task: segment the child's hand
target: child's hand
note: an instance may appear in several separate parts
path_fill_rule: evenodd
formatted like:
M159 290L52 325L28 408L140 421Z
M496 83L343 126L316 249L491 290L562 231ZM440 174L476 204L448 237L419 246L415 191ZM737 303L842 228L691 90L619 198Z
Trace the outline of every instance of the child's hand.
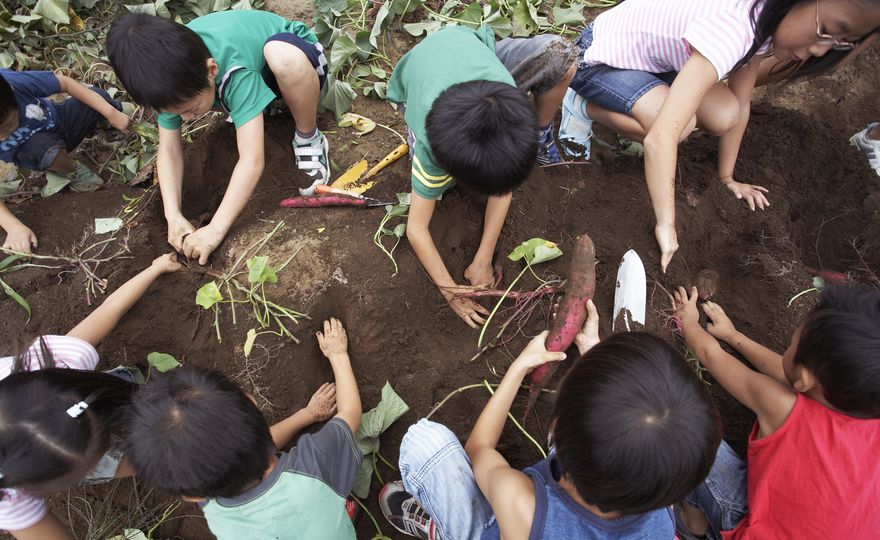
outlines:
M597 310L591 298L587 303L587 318L582 329L575 335L574 342L578 350L581 355L585 354L587 351L600 342L599 333L599 318Z
M131 123L131 119L126 115L120 111L116 111L108 120L111 125L116 129L124 133L128 133Z
M347 354L347 337L346 332L341 322L334 318L324 321L324 331L316 334L318 342L322 352L329 360L336 356Z
M698 292L695 286L691 288L690 297L685 288L680 285L674 293L675 306L676 314L680 321L682 329L691 324L699 324L699 313L697 307Z
M175 217L168 219L168 242L176 251L181 252L183 247L183 241L185 236L194 232L196 228L182 215L178 215Z
M471 327L475 329L484 324L485 319L479 315L489 315L489 311L483 306L472 299L453 295L451 298L447 299L449 305L455 313Z
M677 235L674 224L665 226L658 224L655 227L655 237L661 252L661 267L664 274L675 253L679 249L679 244L677 240Z
M4 243L3 248L12 250L17 252L31 254L32 248L36 248L38 245L37 237L30 228L23 224L19 224L11 227L7 230L7 235Z
M183 252L188 258L197 259L199 264L203 265L207 263L209 257L225 238L225 234L210 225L206 226L196 230L185 237L182 247Z
M763 210L770 205L764 193L769 192L765 187L742 183L736 181L731 177L720 179L729 190L733 192L736 198L745 200L753 212L757 207Z
M162 273L171 273L179 270L184 266L178 262L176 253L172 252L173 253L168 253L156 258L152 263L151 266Z
M493 287L495 279L494 270L491 263L485 264L475 261L464 271L464 276L472 286L484 288Z
M314 422L318 422L326 420L332 417L336 412L336 387L334 383L324 383L313 395L305 408L312 418Z
M563 352L553 352L547 351L545 343L549 331L545 330L530 341L526 347L512 364L510 369L522 369L528 372L542 365L552 361L561 361L566 359L566 354Z
M707 301L703 305L703 310L711 321L707 326L707 331L713 336L728 343L733 340L737 332L736 328L720 306L712 302Z

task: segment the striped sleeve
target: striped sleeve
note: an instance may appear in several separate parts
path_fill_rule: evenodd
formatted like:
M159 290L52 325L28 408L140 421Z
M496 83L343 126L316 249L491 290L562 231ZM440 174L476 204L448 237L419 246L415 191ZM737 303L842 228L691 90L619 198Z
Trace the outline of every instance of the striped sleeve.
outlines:
M731 10L726 10L707 17L698 19L690 23L684 33L683 38L690 46L692 50L696 50L710 61L715 68L719 80L725 78L733 68L746 54L751 47L755 36L747 13L737 13Z
M97 366L100 359L94 346L79 338L69 336L47 335L42 337L52 355L56 367L83 370L94 370ZM28 371L34 371L40 369L44 366L41 344L38 338L28 350L26 364Z
M3 497L0 501L0 530L17 531L31 527L38 523L48 512L47 504L43 499L30 496L14 489L3 490Z
M430 154L426 151L421 143L416 142L413 154L411 184L413 192L424 198L431 199L438 199L445 191L451 187L453 181L452 176L446 173L443 169L436 165Z

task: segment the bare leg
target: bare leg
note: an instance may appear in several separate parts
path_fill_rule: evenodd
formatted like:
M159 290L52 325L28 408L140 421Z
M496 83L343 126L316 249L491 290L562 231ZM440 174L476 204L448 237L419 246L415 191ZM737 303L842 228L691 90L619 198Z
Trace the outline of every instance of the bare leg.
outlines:
M562 103L565 94L571 81L576 73L577 67L577 60L575 60L570 67L563 78L555 85L551 89L535 98L535 106L537 111L538 123L539 127L544 127L549 125L553 120Z
M49 168L50 171L65 173L73 171L76 167L76 161L70 157L66 150L62 149L58 153Z
M284 100L289 108L298 131L302 133L311 133L316 127L316 119L320 90L318 75L311 63L303 52L294 45L278 41L271 41L264 46L263 53L269 67L276 79Z
M621 113L609 111L600 107L593 103L587 102L587 113L594 120L610 128L622 136L638 141L642 141L653 124L668 93L669 87L665 85L658 85L650 90L637 100L632 110L632 116ZM694 117L685 129L680 139L683 140L692 132L696 125L696 120Z
M704 97L697 111L697 125L712 135L719 136L729 131L738 123L740 116L740 106L737 99L727 85L719 82L712 87Z

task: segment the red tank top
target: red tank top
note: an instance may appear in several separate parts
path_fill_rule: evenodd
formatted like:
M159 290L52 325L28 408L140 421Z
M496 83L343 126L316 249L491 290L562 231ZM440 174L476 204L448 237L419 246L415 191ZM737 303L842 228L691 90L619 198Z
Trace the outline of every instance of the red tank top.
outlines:
M758 425L753 428L748 447L748 514L733 531L723 533L724 539L775 540L841 539L856 540L880 538L880 420L856 419L832 410L800 393L793 410L781 428L765 438L757 439Z

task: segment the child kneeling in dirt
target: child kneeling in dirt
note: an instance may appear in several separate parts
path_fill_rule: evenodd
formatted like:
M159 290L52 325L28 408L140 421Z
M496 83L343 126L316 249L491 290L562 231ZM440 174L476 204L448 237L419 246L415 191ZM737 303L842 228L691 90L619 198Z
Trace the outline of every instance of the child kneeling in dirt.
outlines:
M322 387L306 408L270 428L251 398L219 372L192 368L178 368L147 384L134 400L129 450L131 461L140 478L171 494L200 504L211 531L221 540L264 539L355 539L355 533L346 501L363 458L353 438L361 420L361 402L348 355L346 332L339 321L331 318L317 336L323 354L329 359L335 378L335 389ZM330 417L335 409L335 417L316 433L301 436L290 452L279 452L302 428Z
M172 253L158 258L148 267L117 289L93 312L64 336L42 335L16 356L0 358L0 502L0 530L7 530L19 540L70 540L74 538L61 521L50 511L42 496L62 491L78 483L97 483L132 475L132 470L121 450L131 398L137 387L134 383L139 377L137 370L121 367L106 372L94 371L100 361L95 346L102 341L158 277L181 268Z
M411 427L401 443L400 466L403 481L384 486L379 504L391 523L402 532L426 539L522 539L629 538L668 540L674 537L674 520L671 506L700 484L708 472L721 437L719 418L706 389L681 355L663 341L646 333L620 333L599 344L597 311L590 301L588 320L575 342L582 355L561 383L551 419L549 457L524 471L515 470L496 449L514 398L528 372L542 364L566 358L564 353L545 351L546 331L534 339L515 360L479 418L464 448L450 429L425 419Z
M880 290L856 287L827 287L805 321L794 331L789 348L780 356L738 332L719 305L707 301L702 307L709 319L708 333L700 327L696 291L678 290L675 298L684 338L702 364L723 387L758 416L748 444L748 467L726 444L722 444L706 482L689 496L681 526L683 534L713 538L756 538L767 539L826 538L875 539L880 525L880 465L876 459L880 436ZM715 338L731 345L761 371L755 371L725 352Z
M460 26L443 28L427 37L403 57L395 68L388 84L387 100L405 105L404 116L409 129L409 139L412 161L412 193L406 234L421 263L455 313L473 328L484 322L480 314L488 315L488 311L473 300L455 295L466 288L458 286L446 267L429 231L429 225L437 201L456 179L489 198L480 245L464 276L472 286L490 286L494 283L492 262L496 245L512 199L512 191L526 179L535 163L546 164L560 161L553 138L551 123L576 68L576 49L559 36L542 35L526 39L505 38L496 45L492 31L487 25L475 30ZM534 106L526 93L531 91L535 101Z
M292 145L297 167L306 173L312 183L302 194L311 194L316 186L329 181L328 142L315 124L320 90L326 79L327 61L314 33L303 23L288 20L273 13L255 10L231 10L198 17L185 26L157 16L130 13L114 23L108 35L107 48L109 60L120 80L137 103L158 110L159 142L157 169L168 228L168 242L178 250L204 264L219 245L249 199L262 174L264 163L264 110L276 97L283 97L294 119L295 129ZM181 203L183 172L182 120L191 120L219 107L227 112L236 129L239 157L220 205L209 224L197 230L182 214Z
M69 154L87 137L94 133L98 121L103 117L116 129L127 131L131 120L121 112L122 105L98 87L88 88L66 76L47 71L30 71L18 72L2 68L0 72L0 160L26 169L38 171L49 170L62 173L72 172L77 164ZM0 199L0 226L8 233L2 247L24 253L31 253L38 243L34 232L14 216ZM71 97L59 103L48 101L47 96L67 92Z

